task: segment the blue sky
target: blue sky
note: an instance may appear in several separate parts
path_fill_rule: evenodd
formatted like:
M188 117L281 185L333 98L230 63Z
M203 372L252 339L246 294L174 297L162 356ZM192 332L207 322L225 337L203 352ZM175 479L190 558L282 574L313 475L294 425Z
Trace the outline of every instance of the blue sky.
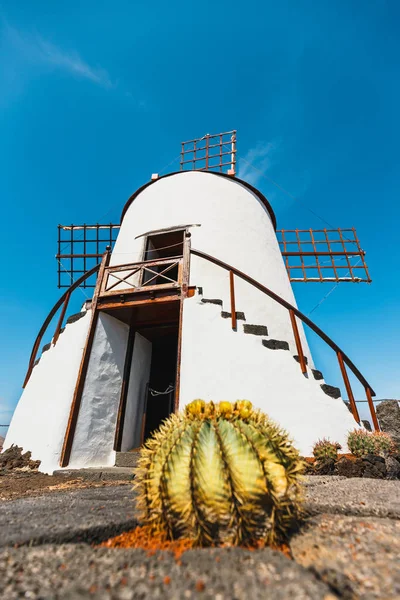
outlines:
M127 197L155 172L174 170L176 163L164 168L179 155L180 141L234 128L238 129L238 151L297 198L290 198L242 162L240 172L270 198L281 228L317 228L323 224L310 209L337 227L356 227L367 257L373 284L340 284L312 315L315 321L342 346L370 381L379 397L399 397L400 279L398 275L399 188L400 90L400 4L394 0L295 0L168 2L72 0L68 2L0 0L0 183L3 272L0 281L0 423L8 422L18 399L31 347L40 325L60 293L56 286L56 224L118 220ZM333 284L296 284L295 291L300 309L308 314ZM316 363L331 383L341 384L333 355L313 342Z

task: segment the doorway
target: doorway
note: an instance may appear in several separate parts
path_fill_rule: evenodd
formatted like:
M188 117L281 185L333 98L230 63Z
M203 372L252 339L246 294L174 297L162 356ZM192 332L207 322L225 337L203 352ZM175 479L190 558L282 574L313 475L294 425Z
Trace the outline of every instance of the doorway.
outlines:
M178 349L178 327L167 326L153 329L149 332L141 331L141 335L150 339L152 346L152 350L149 381L148 385L143 417L142 444L149 437L174 410Z
M176 390L179 338L179 302L170 303L173 310L169 315L177 317L162 323L131 324L126 356L123 382L118 413L114 447L116 451L128 452L140 448L146 440L174 410L177 396Z

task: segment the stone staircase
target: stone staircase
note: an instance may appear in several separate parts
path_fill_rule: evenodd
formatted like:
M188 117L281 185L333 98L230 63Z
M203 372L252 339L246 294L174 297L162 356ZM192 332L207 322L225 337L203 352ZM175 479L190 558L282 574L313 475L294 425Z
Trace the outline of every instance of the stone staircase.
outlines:
M60 331L59 335L61 335L65 330L67 326L72 324L78 321L86 315L87 311L86 309L78 313L76 313L67 318L65 326L60 329ZM41 351L41 355L37 358L33 365L34 367L39 363L41 358L43 354L51 349L52 345L52 341L43 346Z
M117 452L116 455L115 466L121 468L128 468L132 469L132 468L136 467L139 456L139 451L135 451L121 452Z
M236 321L245 321L242 325L242 330L244 334L258 336L262 338L261 341L262 346L273 351L290 351L289 343L285 340L279 340L268 338L268 329L267 325L251 324L246 323L246 317L244 312L236 312ZM315 380L324 382L320 384L322 391L330 397L338 400L341 396L341 392L339 388L325 383L322 372L316 369L310 369L311 372ZM221 299L207 298L202 297L200 301L204 304L213 304L221 307L221 318L226 319L230 319L233 313L222 310L223 306L223 302ZM299 355L293 355L294 360L299 361ZM308 358L305 356L305 363L308 364Z

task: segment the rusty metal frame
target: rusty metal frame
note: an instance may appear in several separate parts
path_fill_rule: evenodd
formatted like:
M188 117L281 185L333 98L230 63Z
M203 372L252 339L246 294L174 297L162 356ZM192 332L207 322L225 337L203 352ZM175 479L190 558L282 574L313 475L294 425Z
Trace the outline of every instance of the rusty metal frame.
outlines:
M328 229L314 229L277 230L278 240L287 271L291 282L371 282L365 258L365 253L362 249L355 229ZM323 239L317 239L316 234L322 234ZM300 264L294 264L294 259L300 259ZM295 276L294 273L301 271L301 276ZM311 276L309 271L313 273L317 272L317 276ZM287 239L290 234L296 239ZM325 261L320 260L325 257Z
M106 224L58 225L57 255L56 253L57 264L58 288L68 288L74 281L75 277L83 274L87 272L88 260L92 260L95 264L100 264L102 257L107 246L113 247L116 237L120 228L120 224ZM85 279L80 286L84 288L94 288L96 284ZM77 246L83 249L83 252L73 252ZM63 277L68 275L70 279L66 284Z
M191 140L181 143L181 147L180 170L218 171L223 172L227 167L227 173L234 176L236 173L236 130L215 134L207 134L201 138ZM229 147L228 151L225 147Z

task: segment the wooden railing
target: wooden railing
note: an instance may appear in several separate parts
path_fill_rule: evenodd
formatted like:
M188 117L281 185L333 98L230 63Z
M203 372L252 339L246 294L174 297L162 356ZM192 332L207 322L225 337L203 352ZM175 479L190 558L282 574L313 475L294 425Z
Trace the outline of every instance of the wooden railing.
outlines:
M351 411L357 423L360 423L360 418L346 369L346 365L352 372L365 389L367 399L374 428L378 432L379 426L373 402L372 397L376 395L373 389L368 382L350 359L336 343L326 334L310 319L295 307L268 288L236 268L212 256L200 251L191 248L190 252L194 255L206 260L224 269L229 272L232 328L235 330L237 325L236 320L235 294L234 277L236 276L247 282L265 294L288 310L299 359L300 368L303 374L307 373L306 359L303 350L296 320L296 317L309 327L329 346L333 349L336 354L346 390L348 395Z
M51 342L53 346L57 343L72 293L89 278L101 269L96 286L99 288L99 296L110 296L114 294L122 294L134 291L136 292L180 286L182 282L182 269L183 261L182 257L140 262L123 265L107 266L110 255L110 247L103 256L102 262L85 273L69 287L52 308L44 322L35 340L30 357L27 371L23 385L25 387L31 375L42 340L51 322L61 307L61 310ZM125 286L120 290L120 284ZM134 277L137 284L133 282Z
M49 325L59 309L62 305L62 308L52 340L53 346L57 343L68 306L72 293L76 289L88 278L98 272L100 265L100 263L85 273L71 285L55 304L49 313L38 334L34 343L29 362L27 371L23 385L25 387L31 375L39 348L42 342L43 337L46 332Z
M182 280L182 265L183 261L182 257L173 257L175 258L162 259L151 261L145 261L121 265L109 266L105 268L104 277L101 284L100 297L107 296L135 291L147 290L155 288L180 287Z
M49 325L59 309L62 307L52 340L53 346L57 343L68 306L72 293L87 279L102 269L95 288L100 290L98 296L105 296L120 293L145 290L156 288L178 287L182 285L183 277L183 261L182 257L135 263L124 265L108 266L109 250L103 256L103 261L85 273L71 285L51 309L36 338L30 357L28 368L23 387L25 387L32 372L40 345ZM229 272L230 298L232 327L235 331L237 326L235 299L235 276L239 277L274 300L288 310L299 359L300 368L303 374L307 373L306 359L303 350L297 324L296 317L313 330L336 354L350 404L351 411L356 421L360 424L360 418L346 369L346 364L365 389L366 396L375 430L380 430L372 398L376 394L368 382L342 349L311 320L295 307L268 288L236 268L210 255L192 248L190 253L213 263ZM121 290L116 287L122 283L127 287ZM112 284L108 284L110 276L116 280ZM136 276L137 283L128 281Z

